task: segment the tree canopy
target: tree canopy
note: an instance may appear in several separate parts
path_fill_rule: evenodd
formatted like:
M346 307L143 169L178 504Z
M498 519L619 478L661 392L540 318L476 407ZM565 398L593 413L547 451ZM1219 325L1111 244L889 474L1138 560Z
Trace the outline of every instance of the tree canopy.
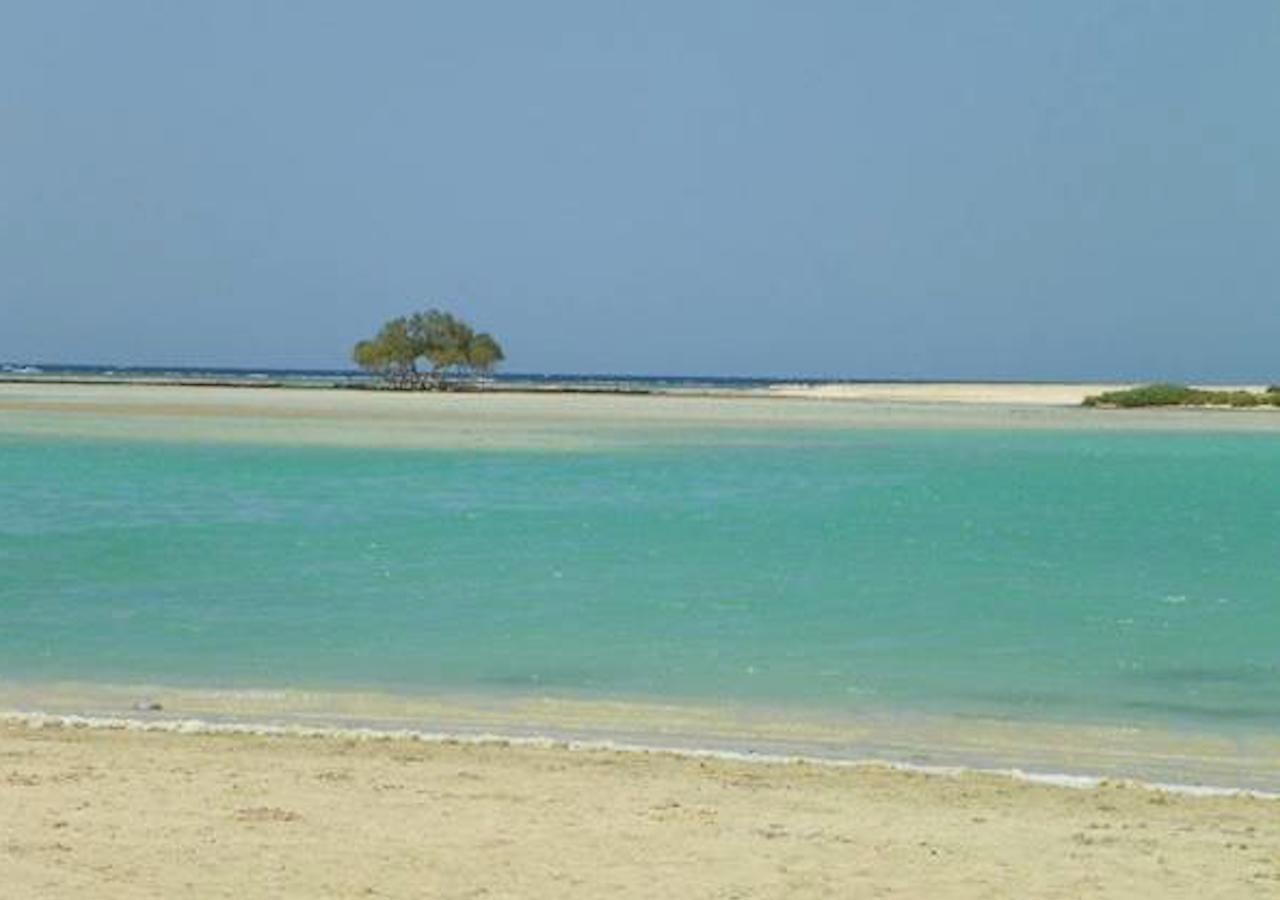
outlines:
M453 376L473 376L492 372L505 358L500 343L488 333L477 333L469 324L449 313L436 308L387 321L373 338L358 342L353 349L352 358L361 369L383 376L395 387L426 389L446 387ZM428 368L424 372L419 369L420 360L425 360Z

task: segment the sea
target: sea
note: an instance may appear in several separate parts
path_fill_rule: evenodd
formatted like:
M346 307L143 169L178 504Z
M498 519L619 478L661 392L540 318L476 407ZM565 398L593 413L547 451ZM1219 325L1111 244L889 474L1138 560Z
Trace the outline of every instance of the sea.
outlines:
M1218 428L1125 430L890 427L700 431L696 440L673 441L667 431L616 446L404 449L59 437L9 433L0 412L0 682L30 705L39 685L135 685L140 699L171 690L438 698L476 698L525 710L557 703L645 712L658 734L662 709L711 709L765 721L808 720L835 734L842 723L892 722L899 737L918 721L933 735L973 726L1040 729L1046 734L1160 735L1159 741L1210 742L1225 754L1280 738L1280 435ZM592 378L583 381L641 389L707 383L705 379ZM216 378L291 380L351 374L219 371ZM955 761L925 741L901 745L905 761ZM1221 780L1280 789L1274 770L1251 778L1244 762ZM1082 737L1051 766L1038 748L1040 766L1078 772ZM1159 778L1204 781L1189 763L1160 768ZM862 733L878 756L893 758L895 745ZM1021 764L1014 750L992 762Z

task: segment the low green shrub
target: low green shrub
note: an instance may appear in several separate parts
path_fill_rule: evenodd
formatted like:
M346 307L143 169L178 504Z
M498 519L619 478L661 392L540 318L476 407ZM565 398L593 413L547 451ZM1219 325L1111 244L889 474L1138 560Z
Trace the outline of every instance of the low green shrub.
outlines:
M1237 408L1251 408L1261 406L1280 407L1280 386L1272 386L1264 392L1255 392L1243 390L1218 391L1201 389L1169 383L1156 383L1130 389L1107 392L1087 397L1084 401L1084 406L1095 407L1101 406L1127 408L1170 406L1217 406Z
M1107 392L1085 398L1085 406L1101 406L1134 407L1186 405L1193 402L1197 391L1185 386L1166 383L1157 383L1136 388Z

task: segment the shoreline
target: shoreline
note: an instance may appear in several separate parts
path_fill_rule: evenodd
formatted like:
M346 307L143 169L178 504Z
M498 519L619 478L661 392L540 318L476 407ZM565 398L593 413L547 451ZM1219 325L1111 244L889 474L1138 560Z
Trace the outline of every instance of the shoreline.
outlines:
M574 746L742 760L795 761L836 766L886 765L924 772L1013 773L1030 781L1094 784L1116 779L1188 793L1247 793L1280 797L1280 736L1268 730L1228 731L1151 723L1014 719L872 707L839 711L735 702L552 695L403 693L289 688L201 688L136 684L0 682L0 721L65 723L143 731L409 738L439 742L526 743L532 746Z
M1115 785L1187 797L1238 797L1267 801L1280 801L1280 791L1212 784L1153 781L1133 776L1030 770L1017 767L989 767L980 765L915 763L873 756L847 758L733 749L704 748L595 738L577 738L555 734L457 731L237 721L213 721L196 718L149 718L0 710L0 727L150 733L178 735L284 738L369 742L397 742L489 748L511 747L563 751L567 753L603 753L644 756L665 756L691 760L709 760L771 767L802 765L840 770L879 769L937 778L983 777L1072 790L1088 790Z

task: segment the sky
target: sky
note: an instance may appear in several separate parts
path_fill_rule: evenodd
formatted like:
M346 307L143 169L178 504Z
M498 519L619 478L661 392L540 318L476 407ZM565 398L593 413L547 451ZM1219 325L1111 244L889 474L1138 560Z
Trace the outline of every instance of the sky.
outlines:
M453 310L503 341L510 371L663 373L867 378L1280 380L1280 2L1181 0L723 2L238 2L8 0L0 5L0 361L325 368L347 366L351 345L391 317L435 305Z

